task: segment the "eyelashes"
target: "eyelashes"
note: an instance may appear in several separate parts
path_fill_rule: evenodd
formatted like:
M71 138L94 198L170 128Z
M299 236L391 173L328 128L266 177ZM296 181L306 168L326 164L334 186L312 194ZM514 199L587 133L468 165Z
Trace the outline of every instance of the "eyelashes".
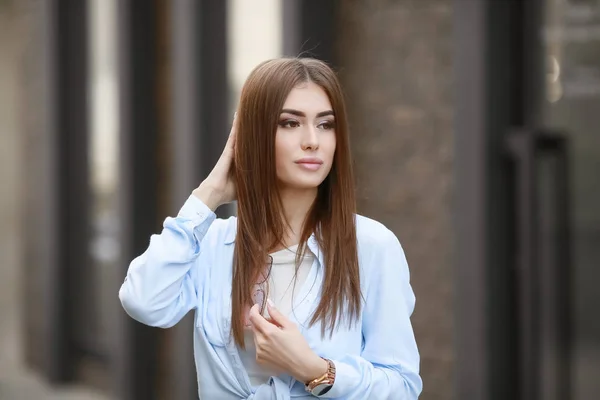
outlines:
M296 120L292 119L285 119L280 121L278 125L282 128L289 129L297 128L300 127L300 123ZM335 122L333 121L324 121L318 124L317 126L318 128L324 130L330 130L335 128Z
M331 121L327 121L320 124L319 127L324 127L321 129L330 130L331 130L335 128L335 122Z
M279 126L283 128L295 128L300 126L299 122L291 119L287 119L289 120L282 120L279 122Z

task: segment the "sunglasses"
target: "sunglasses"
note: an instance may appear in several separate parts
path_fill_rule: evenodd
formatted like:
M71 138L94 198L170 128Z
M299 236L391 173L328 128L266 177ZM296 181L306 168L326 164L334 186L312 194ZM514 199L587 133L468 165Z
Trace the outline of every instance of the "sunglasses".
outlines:
M257 282L253 285L252 296L253 305L258 303L260 314L264 316L265 311L267 303L268 295L268 280L270 276L273 263L273 259L271 255L268 255L267 266L261 273Z

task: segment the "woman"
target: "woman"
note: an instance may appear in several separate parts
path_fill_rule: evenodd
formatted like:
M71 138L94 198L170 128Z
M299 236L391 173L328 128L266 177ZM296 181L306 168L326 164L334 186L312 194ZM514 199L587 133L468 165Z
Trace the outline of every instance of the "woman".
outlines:
M317 397L353 400L375 399L412 400L420 395L419 356L410 321L415 302L404 252L394 234L378 222L355 214L355 199L346 113L340 85L333 71L320 60L295 58L270 60L259 65L248 77L224 152L207 178L193 191L176 218L166 218L161 235L152 235L148 249L132 262L119 294L123 307L131 317L147 325L168 328L180 321L190 310L195 309L194 347L200 398L209 400L242 399L305 399ZM238 218L216 219L214 209L237 199Z

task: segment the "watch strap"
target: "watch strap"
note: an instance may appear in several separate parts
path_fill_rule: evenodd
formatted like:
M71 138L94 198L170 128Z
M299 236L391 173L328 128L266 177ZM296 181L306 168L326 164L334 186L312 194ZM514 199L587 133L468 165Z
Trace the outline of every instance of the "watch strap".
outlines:
M322 394L328 391L335 381L336 371L335 364L331 360L321 357L326 361L328 365L327 372L321 376L314 379L304 384L306 391L314 395ZM312 392L319 386L330 386L324 391L319 390L320 393L316 393Z

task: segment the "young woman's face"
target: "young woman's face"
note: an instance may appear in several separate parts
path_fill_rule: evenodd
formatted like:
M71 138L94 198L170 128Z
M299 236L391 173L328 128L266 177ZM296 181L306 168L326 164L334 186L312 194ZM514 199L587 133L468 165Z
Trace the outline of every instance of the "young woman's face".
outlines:
M328 96L322 88L311 82L307 82L293 89L289 94L282 109L277 130L275 144L277 177L283 188L298 189L309 189L318 187L326 178L331 169L336 146L335 125L335 119Z

